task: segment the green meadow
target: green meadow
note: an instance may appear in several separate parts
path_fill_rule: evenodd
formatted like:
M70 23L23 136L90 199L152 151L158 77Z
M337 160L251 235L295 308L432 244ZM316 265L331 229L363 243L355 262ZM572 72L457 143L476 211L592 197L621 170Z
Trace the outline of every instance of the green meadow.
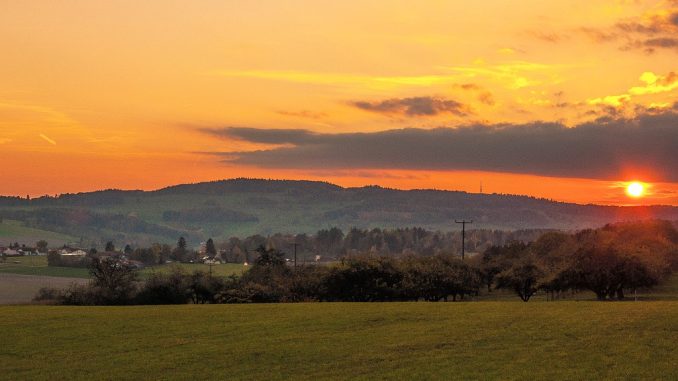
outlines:
M249 305L205 305L108 307L1 306L0 380L175 379L305 380L328 379L415 379L419 380L478 379L524 380L529 379L678 379L678 302L567 302L546 303L498 302L460 303L324 303Z
M38 241L43 239L48 241L53 245L59 245L75 241L77 240L73 237L68 235L45 230L37 229L24 226L24 223L20 221L5 219L0 218L0 244L5 244L9 245L10 243L17 242L29 245L33 245Z
M0 273L58 277L81 278L89 278L89 269L83 268L48 266L46 256L23 256L21 257L8 257L4 263L0 261ZM210 272L210 266L205 264L175 263L170 264L142 268L138 273L140 279L146 279L151 273L166 273L171 271L174 267L178 267L190 273L198 271ZM240 264L223 264L219 265L213 265L211 271L214 276L219 276L240 275L248 268Z

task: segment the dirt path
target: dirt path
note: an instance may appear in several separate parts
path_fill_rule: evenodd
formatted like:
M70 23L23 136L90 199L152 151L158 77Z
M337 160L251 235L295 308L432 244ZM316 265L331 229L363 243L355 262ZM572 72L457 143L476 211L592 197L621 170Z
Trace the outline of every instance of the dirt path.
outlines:
M44 287L65 288L74 282L82 284L86 283L89 279L26 275L0 273L0 304L25 304L30 303L40 288Z

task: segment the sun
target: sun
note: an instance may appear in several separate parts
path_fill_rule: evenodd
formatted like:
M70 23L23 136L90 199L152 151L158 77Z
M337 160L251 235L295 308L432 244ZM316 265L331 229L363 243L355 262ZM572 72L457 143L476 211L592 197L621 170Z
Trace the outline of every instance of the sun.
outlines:
M644 184L640 182L632 182L627 185L626 190L627 195L631 197L636 198L642 197L645 193L645 184Z

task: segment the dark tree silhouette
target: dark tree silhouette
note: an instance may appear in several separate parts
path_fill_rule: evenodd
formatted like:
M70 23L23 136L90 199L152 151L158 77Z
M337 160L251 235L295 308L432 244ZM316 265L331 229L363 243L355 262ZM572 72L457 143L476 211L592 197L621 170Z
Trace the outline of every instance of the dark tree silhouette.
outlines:
M216 247L212 238L209 238L206 243L205 249L208 257L213 258L217 255L217 251Z

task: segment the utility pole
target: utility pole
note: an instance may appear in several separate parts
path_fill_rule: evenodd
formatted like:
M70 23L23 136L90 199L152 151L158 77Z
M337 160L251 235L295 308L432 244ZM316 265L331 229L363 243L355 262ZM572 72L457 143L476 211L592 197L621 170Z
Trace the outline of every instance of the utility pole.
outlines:
M297 264L297 248L299 245L299 244L295 242L292 244L294 248L294 267L296 270Z
M455 223L460 224L462 224L462 252L461 257L463 262L465 255L465 225L468 224L472 224L473 222L474 221L460 220L462 221L455 220Z

